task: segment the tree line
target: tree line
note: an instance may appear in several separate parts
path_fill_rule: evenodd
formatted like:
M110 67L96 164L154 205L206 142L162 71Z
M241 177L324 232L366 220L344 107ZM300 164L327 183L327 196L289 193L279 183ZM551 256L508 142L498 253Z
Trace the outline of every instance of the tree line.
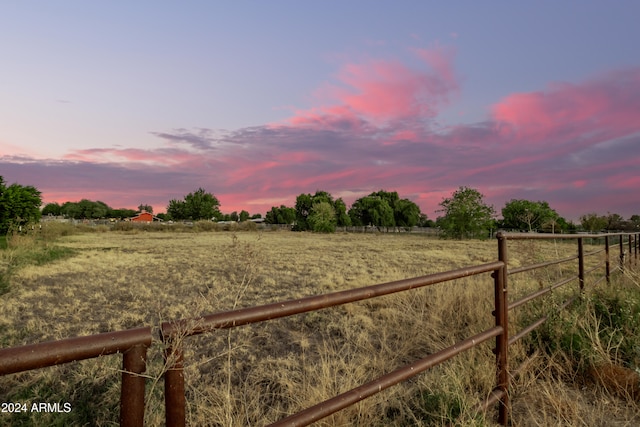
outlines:
M443 237L458 238L483 237L498 229L551 232L574 232L580 229L591 232L610 231L640 231L640 215L632 215L628 220L616 213L604 215L589 213L581 216L578 225L561 217L546 201L533 201L521 199L511 199L501 210L502 219L496 219L497 214L494 207L484 202L484 195L476 189L468 187L460 187L449 197L443 199L438 212L442 214L433 221L420 211L419 206L407 198L401 198L397 192L381 190L357 199L348 210L342 198L334 198L329 192L318 190L314 194L304 193L297 196L293 207L282 205L273 207L266 213L265 222L272 224L287 224L299 231L334 232L336 227L357 226L394 227L411 227L418 226L439 228ZM142 203L136 209L113 209L103 202L84 199L78 202L50 203L40 210L42 203L41 192L32 186L25 186L15 183L8 186L0 175L0 234L5 234L13 227L19 227L39 220L42 215L64 216L72 219L130 218L142 211L153 213L152 206ZM179 199L171 199L165 213L156 214L159 219L179 221L189 220L240 221L261 218L261 214L252 215L245 211L223 214L220 210L220 201L201 187Z
M408 199L401 199L397 192L392 192L381 190L358 199L354 202L349 210L341 198L334 199L332 195L325 191L318 190L315 194L301 194L296 198L295 207L287 207L283 205L279 207L272 207L265 217L266 222L272 224L286 224L293 225L293 229L299 231L333 232L337 227L358 226L395 227L432 226L433 222L427 219L426 215L422 214L418 205Z
M217 198L200 187L199 189L186 195L182 200L173 199L169 202L166 213L159 213L155 216L162 220L186 221L191 220L195 221L204 219L209 220L213 219L219 221L241 221L262 216L260 214L250 215L247 211L235 212L228 214L223 214L219 209L220 204ZM42 210L41 215L62 216L73 219L125 219L133 217L144 211L153 214L153 207L147 204L141 203L136 210L123 208L115 210L102 201L93 201L84 198L78 202L66 202L62 204L55 203L48 203Z

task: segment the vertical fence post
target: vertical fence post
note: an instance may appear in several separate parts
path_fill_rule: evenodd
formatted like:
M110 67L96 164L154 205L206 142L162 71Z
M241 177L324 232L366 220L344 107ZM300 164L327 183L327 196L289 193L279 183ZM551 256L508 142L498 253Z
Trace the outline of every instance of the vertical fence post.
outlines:
M617 236L619 237L619 266L622 271L624 271L624 252L623 239L622 235Z
M632 241L632 235L630 234L628 234L628 263L630 268L632 265L632 256L633 252Z
M498 271L494 272L495 278L495 325L503 327L503 332L496 337L496 358L497 388L503 392L503 397L499 402L498 423L505 426L509 423L509 394L508 349L508 318L507 295L507 263L508 259L507 248L507 239L500 231L497 235L498 243L498 257L504 264Z
M185 408L186 407L184 377L184 351L181 342L176 343L174 337L171 336L169 344L165 352L165 358L167 369L164 376L165 380L165 411L166 425L174 427L183 427L186 425Z
M584 254L583 239L581 236L578 240L578 271L580 291L582 294L584 291L584 284L585 280L584 273Z
M144 425L145 378L142 374L146 371L147 345L143 344L139 344L126 351L123 355L123 368L121 390L120 417L120 425L128 427L136 426L141 427Z
M610 284L610 261L609 240L609 236L605 234L604 240L605 238L605 272L607 284Z

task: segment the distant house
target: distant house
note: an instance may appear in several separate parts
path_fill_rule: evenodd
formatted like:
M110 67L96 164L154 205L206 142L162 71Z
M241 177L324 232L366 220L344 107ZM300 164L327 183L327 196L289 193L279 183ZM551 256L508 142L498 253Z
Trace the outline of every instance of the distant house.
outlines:
M161 221L161 219L148 212L143 210L142 212L141 212L137 215L131 218L130 217L130 221L139 222L148 222Z

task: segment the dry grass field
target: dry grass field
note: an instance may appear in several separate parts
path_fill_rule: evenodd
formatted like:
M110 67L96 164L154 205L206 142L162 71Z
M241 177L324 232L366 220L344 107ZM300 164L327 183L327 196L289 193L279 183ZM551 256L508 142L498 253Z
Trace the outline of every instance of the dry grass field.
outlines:
M496 260L496 241L452 241L407 234L319 234L284 232L154 232L103 230L99 232L71 234L46 244L72 252L50 263L26 263L13 271L0 311L0 344L5 347L149 325L157 328L160 322L402 279ZM186 370L188 424L218 426L264 425L414 361L493 325L493 283L488 274L414 291L187 339ZM491 425L492 414L476 414L472 407L490 392L495 382L493 347L488 343L322 421L319 425L361 426L382 425ZM121 358L112 356L3 377L0 386L1 401L71 402L72 412L60 414L0 414L0 425L117 425ZM559 352L535 362L529 373L517 379L513 396L515 425L611 425L606 422L637 423L639 414L634 395L624 396L596 383L565 382L571 372ZM514 267L576 253L575 243L521 241L510 243L510 265ZM161 344L154 344L149 355L146 419L148 425L164 425ZM553 282L561 271L556 267L512 280L511 300ZM539 305L529 310L515 310L512 321L534 317L546 309ZM530 342L513 346L514 361L529 352ZM563 298L563 291L555 292L546 302L551 305ZM0 250L4 261L18 253Z

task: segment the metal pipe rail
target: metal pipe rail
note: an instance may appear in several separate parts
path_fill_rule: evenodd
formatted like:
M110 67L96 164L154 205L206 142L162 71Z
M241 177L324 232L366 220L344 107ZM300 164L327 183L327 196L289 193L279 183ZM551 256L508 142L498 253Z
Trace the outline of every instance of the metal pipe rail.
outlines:
M424 276L344 291L208 315L202 317L162 323L159 338L165 345L165 359L168 369L164 375L166 423L171 426L183 426L185 422L185 391L183 371L184 338L200 334L322 309L490 272L494 280L494 310L495 326L461 341L454 345L387 374L361 386L279 421L275 425L306 425L327 416L393 385L412 377L480 343L495 337L496 387L479 407L485 409L498 403L498 423L507 426L509 419L509 396L510 374L508 366L508 347L546 322L548 316L541 317L509 338L508 312L577 279L580 292L562 304L560 310L564 309L580 297L585 287L585 277L602 267L601 263L585 270L585 258L605 251L605 271L603 276L594 280L593 285L605 279L610 283L611 274L619 270L624 272L626 266L637 265L640 234L625 233L580 235L516 234L499 232L497 236L498 246L498 261ZM147 350L152 341L151 327L67 339L0 350L0 376L80 360L119 353L123 353L123 366L120 411L120 424L124 426L142 426L144 422L144 399ZM578 255L515 268L509 270L507 240L577 240ZM510 303L507 298L509 276L520 273L572 261L578 259L578 272L549 286ZM605 248L585 253L583 245L584 239L604 238ZM611 268L612 240L617 236L619 252L617 265ZM523 370L523 364L514 372Z
M120 425L125 426L143 426L144 420L144 403L145 377L141 375L146 371L147 350L152 341L151 327L144 327L135 329L78 337L11 348L0 349L0 376L35 369L58 365L81 360L119 353L123 353L123 364L120 411Z
M184 426L186 422L185 417L185 390L183 368L183 345L185 337L196 335L215 330L231 328L252 323L260 322L363 300L489 272L494 272L494 280L496 284L496 327L461 342L451 347L375 380L369 383L287 418L287 425L305 425L338 411L355 402L418 373L492 337L499 335L506 346L506 326L498 316L502 311L504 294L501 290L503 262L495 262L448 271L415 278L402 280L339 292L224 312L198 318L163 323L161 327L162 340L167 344L166 361L169 368L165 376L165 400L166 424L173 426ZM352 400L359 395L363 398Z
M467 350L503 333L503 327L495 326L422 359L394 371L361 386L327 400L293 415L287 417L275 423L269 425L269 427L298 426L305 426L341 410L401 382L409 379L449 359L462 352Z
M505 295L508 289L508 277L515 274L538 269L575 260L578 259L578 274L561 280L546 288L532 293L506 305L506 312L522 305L546 294L557 288L577 279L579 283L579 293L566 301L559 307L559 311L565 309L581 296L585 287L585 276L602 267L601 263L585 271L585 258L605 252L605 271L603 276L595 279L594 285L605 279L609 284L611 275L610 258L610 237L618 237L619 253L619 263L614 270L624 271L626 257L631 265L631 254L634 254L634 262L637 266L639 242L640 234L622 233L587 235L560 235L507 233L499 232L496 236L498 243L498 258L506 264L502 270ZM578 254L558 260L548 261L511 269L508 266L508 251L507 240L577 240ZM508 396L501 393L492 393L481 407L486 408L500 401L500 412L499 422L503 425L507 425L509 408ZM550 316L543 316L522 329L513 336L508 339L508 345L513 344L546 322ZM583 244L584 238L604 238L605 248L585 253ZM628 251L624 249L625 237L628 244ZM506 358L508 354L508 347L504 353ZM507 381L506 387L508 391L509 384ZM507 319L504 324L509 324ZM503 410L506 415L501 414ZM506 365L509 360L505 360ZM499 400L496 396L501 396Z
M549 266L555 265L578 259L578 255L572 256L557 260L543 262L526 266L521 267L512 269L507 272L508 275L511 275Z
M511 310L530 301L546 294L552 291L557 288L562 286L574 280L580 279L577 275L567 278L562 280L548 287L542 289L531 294L525 296L513 302L508 304L508 310Z
M418 288L456 279L494 271L503 266L502 262L496 261L490 263L462 268L439 273L343 291L291 300L212 314L203 317L162 323L161 329L162 339L167 340L176 334L183 337L201 334L218 329L226 329L253 323L260 322L336 306Z

